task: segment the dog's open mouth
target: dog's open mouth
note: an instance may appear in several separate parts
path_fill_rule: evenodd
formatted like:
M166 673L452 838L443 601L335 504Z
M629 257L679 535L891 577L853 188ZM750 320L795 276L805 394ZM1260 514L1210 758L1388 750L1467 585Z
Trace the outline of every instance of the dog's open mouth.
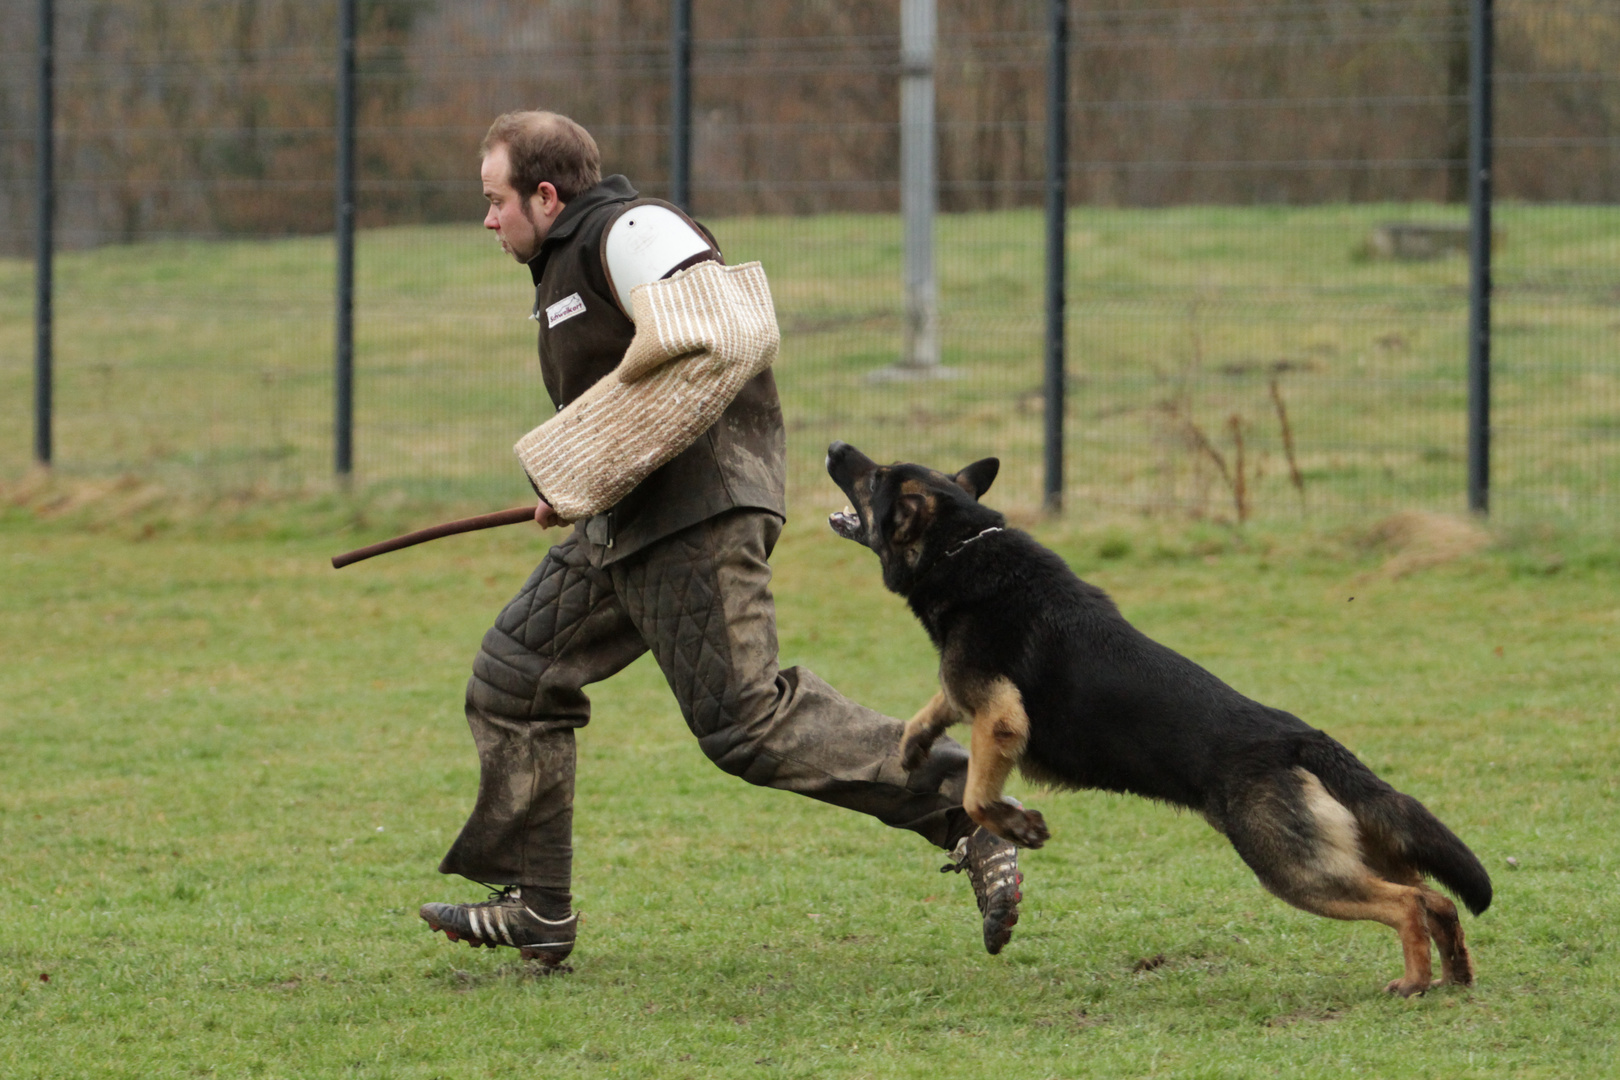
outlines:
M847 506L844 510L838 511L829 515L829 525L837 534L844 538L864 543L865 539L865 531L858 513L851 507Z

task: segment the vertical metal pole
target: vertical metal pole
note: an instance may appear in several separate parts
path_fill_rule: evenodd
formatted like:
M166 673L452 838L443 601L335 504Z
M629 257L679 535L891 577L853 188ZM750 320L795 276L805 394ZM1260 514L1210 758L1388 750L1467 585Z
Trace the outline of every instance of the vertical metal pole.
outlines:
M53 418L53 269L54 245L54 9L52 0L39 0L38 128L36 146L37 184L35 350L35 429L34 452L39 465L50 466L53 458L52 422Z
M336 217L335 226L337 253L336 284L334 453L336 474L345 482L351 477L353 466L353 311L355 199L354 153L355 133L355 68L356 0L339 0L340 34L338 73L336 131Z
M1068 93L1068 40L1069 30L1067 0L1048 0L1050 48L1047 91L1045 222L1046 226L1045 371L1044 441L1046 510L1056 513L1062 509L1064 478L1066 229Z
M1468 506L1472 512L1485 516L1489 508L1490 434L1490 342L1492 283L1491 243L1492 225L1493 52L1494 22L1493 0L1472 0L1471 23L1469 185L1470 219L1470 298L1468 324Z
M671 85L670 202L686 210L691 210L691 74L692 0L672 0L671 51Z
M934 371L940 361L937 325L937 290L934 261L934 230L937 207L936 184L935 63L937 36L937 0L901 0L900 172L903 231L905 307L901 367Z

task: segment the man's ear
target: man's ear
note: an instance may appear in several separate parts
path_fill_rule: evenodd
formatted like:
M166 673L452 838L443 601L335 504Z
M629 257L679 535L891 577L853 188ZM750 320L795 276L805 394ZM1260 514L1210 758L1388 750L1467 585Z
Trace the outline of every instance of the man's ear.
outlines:
M561 211L564 205L559 196L554 185L548 181L542 181L530 198L529 205L543 217L549 220L554 219Z
M892 543L898 546L908 545L921 535L929 523L931 516L931 506L928 499L918 494L904 494L898 498L891 515L892 527L890 535Z
M955 482L977 501L987 491L999 472L999 458L987 457L964 468L954 478Z

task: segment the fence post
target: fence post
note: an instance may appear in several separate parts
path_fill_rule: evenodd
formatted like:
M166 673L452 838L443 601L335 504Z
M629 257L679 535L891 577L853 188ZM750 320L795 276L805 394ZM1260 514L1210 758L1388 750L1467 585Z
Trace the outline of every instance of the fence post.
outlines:
M1492 215L1493 63L1494 27L1493 0L1472 0L1471 17L1469 185L1470 221L1470 271L1467 368L1468 374L1467 494L1469 510L1482 516L1489 513L1491 417L1490 390L1490 344L1492 284Z
M35 427L34 452L38 464L49 466L53 459L53 339L54 177L54 0L39 0L38 127L36 149L37 187L35 346L35 378L34 395Z
M692 0L673 0L671 32L671 87L670 202L690 212L691 208L690 175L691 171L691 72Z
M941 374L934 250L934 234L937 205L936 163L935 66L937 43L937 0L901 0L900 161L900 196L903 233L904 331L899 369L924 374Z
M335 224L337 256L335 308L335 383L334 448L335 470L340 480L347 482L352 476L353 460L353 309L355 193L354 160L355 124L355 51L356 21L355 0L339 0L339 43L336 132L336 219Z
M1049 512L1061 512L1064 476L1066 228L1068 91L1067 55L1069 30L1067 0L1048 0L1050 49L1047 84L1045 215L1046 243L1044 456L1045 460L1044 505Z

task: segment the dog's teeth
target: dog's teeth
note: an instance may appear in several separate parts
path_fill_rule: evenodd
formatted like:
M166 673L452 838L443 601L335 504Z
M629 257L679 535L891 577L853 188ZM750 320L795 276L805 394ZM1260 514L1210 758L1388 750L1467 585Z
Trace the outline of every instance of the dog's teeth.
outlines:
M842 513L850 515L856 514L854 508L850 505L846 504L842 512Z

